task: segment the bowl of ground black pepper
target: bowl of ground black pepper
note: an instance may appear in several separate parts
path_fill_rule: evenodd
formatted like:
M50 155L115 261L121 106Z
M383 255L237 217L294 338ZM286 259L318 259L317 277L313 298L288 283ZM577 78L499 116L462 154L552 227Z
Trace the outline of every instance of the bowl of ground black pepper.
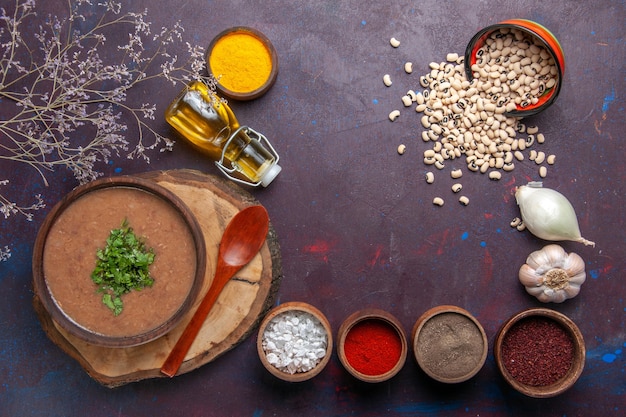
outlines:
M241 26L237 26L224 30L213 39L207 50L206 56L207 68L217 81L216 87L221 94L228 98L243 101L255 99L266 93L275 83L278 72L278 58L276 50L268 37L261 32L253 28Z
M497 334L494 344L494 355L499 371L508 384L521 393L534 398L547 398L557 396L573 386L583 371L585 360L585 346L583 336L574 322L562 313L546 308L534 308L520 312L505 322Z
M406 338L401 323L392 315L384 310L376 309L363 309L352 314L344 320L338 331L337 340L337 348L339 360L347 371L356 378L362 381L370 383L376 383L388 380L397 374L405 364L408 349Z
M488 352L488 341L484 330L480 323L467 311L459 307L450 305L442 305L430 309L419 317L412 330L412 340L415 358L421 369L430 377L440 382L447 383L458 383L466 381L478 373L483 366Z

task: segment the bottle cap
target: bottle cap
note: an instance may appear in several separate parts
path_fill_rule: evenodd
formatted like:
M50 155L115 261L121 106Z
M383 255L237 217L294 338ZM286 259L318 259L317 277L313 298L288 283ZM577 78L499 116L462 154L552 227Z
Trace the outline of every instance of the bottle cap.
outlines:
M282 168L279 164L275 164L268 168L268 169L261 179L261 184L263 187L267 187L276 177L280 172L281 172Z

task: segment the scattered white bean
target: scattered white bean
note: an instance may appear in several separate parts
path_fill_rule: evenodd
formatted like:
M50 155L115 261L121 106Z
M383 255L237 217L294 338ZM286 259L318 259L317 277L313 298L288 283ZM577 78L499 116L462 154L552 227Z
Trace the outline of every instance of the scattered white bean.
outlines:
M394 121L400 116L400 111L398 110L393 110L389 115L389 120L393 122Z
M434 174L431 172L427 172L426 175L426 181L428 184L432 184L434 181Z
M545 178L547 175L547 168L545 166L541 166L539 169L539 175L541 178Z
M466 196L460 196L459 198L459 202L465 206L467 206L469 203L469 198Z
M405 153L406 149L406 145L402 144L400 144L397 149L398 154L403 155Z
M519 217L515 217L510 223L511 228L512 227L516 227L522 222L520 218Z
M493 171L489 172L489 179L498 181L497 180L501 179L501 173L498 171Z
M446 60L449 62L455 62L459 59L459 55L456 53L448 53L446 57Z
M452 170L450 174L453 179L457 179L462 177L462 171L461 169Z
M553 165L555 163L556 157L554 154L552 154L547 157L546 161L549 165Z
M541 133L538 133L536 139L537 139L537 143L542 144L543 144L545 140L545 136Z
M395 48L399 47L401 42L394 37L393 36L390 40L390 45Z
M413 101L409 95L406 95L402 97L402 101L404 106L407 107L411 106L413 102Z
M413 71L413 63L411 62L406 62L404 66L404 69L407 74L411 74Z
M542 151L539 151L535 159L535 163L538 165L542 164L544 162L546 154Z
M390 76L389 74L385 74L383 77L383 81L384 85L388 87L392 85L392 81Z
M454 183L451 188L454 193L458 193L459 192L462 190L462 184L458 183Z
M444 200L440 197L435 197L433 200L433 204L439 206L443 206L444 204Z

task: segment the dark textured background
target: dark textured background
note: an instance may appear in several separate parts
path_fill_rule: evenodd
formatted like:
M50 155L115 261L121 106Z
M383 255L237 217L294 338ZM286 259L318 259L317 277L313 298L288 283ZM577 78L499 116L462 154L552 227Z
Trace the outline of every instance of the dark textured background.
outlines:
M408 333L422 312L438 304L456 304L472 312L484 326L491 344L501 323L519 310L542 305L524 292L516 273L528 254L546 243L509 227L509 221L519 213L513 195L515 187L537 178L537 167L527 160L497 183L465 170L462 181L470 206L460 207L449 194L450 178L440 172L434 185L425 184L419 116L407 109L393 125L387 118L389 111L401 107L400 98L409 88L418 88L418 77L427 71L429 61L443 61L448 52L463 53L467 42L479 28L510 18L528 18L547 26L561 42L567 60L562 92L554 106L526 122L537 125L547 138L542 150L557 155L557 164L551 168L544 184L565 194L576 208L583 236L598 243L594 249L575 243L562 243L565 249L582 255L589 275L579 297L551 307L575 320L586 339L587 365L576 386L558 398L538 400L525 397L509 388L498 374L491 349L483 370L469 382L452 386L438 385L420 371L411 355L402 371L390 381L376 386L360 384L344 371L334 354L329 366L312 381L290 386L275 379L259 364L253 336L213 363L175 379L148 380L111 390L92 381L78 364L49 341L41 329L31 305L31 253L36 231L50 207L77 184L69 172L61 169L50 175L48 188L33 170L6 164L0 167L0 179L11 178L8 192L30 202L30 196L41 192L49 205L30 222L12 218L1 223L0 244L10 244L14 255L0 266L0 415L5 416L380 416L602 416L623 415L626 409L624 263L626 236L624 229L624 167L625 5L623 1L388 1L186 1L129 1L128 9L147 9L155 28L181 20L189 40L206 46L217 33L233 25L253 26L266 34L277 48L281 69L276 84L263 98L247 103L230 102L240 121L266 134L279 152L284 170L269 188L252 192L268 209L282 249L283 279L277 302L307 301L325 312L335 330L350 313L365 306L385 309L399 318ZM153 153L151 165L118 157L104 169L106 175L130 174L155 169L192 168L219 175L214 166L179 140L173 153ZM142 92L142 100L159 104L159 115L177 92L165 86ZM51 0L38 4L40 20L50 12L63 16L67 2ZM430 202L435 195L449 196L446 206L437 209ZM153 124L160 133L175 137L160 117ZM381 80L386 72L395 79L392 88L385 88ZM404 61L414 61L414 75L403 74ZM392 36L401 40L401 47L393 50L388 42ZM400 157L395 151L399 143L407 144L407 153Z

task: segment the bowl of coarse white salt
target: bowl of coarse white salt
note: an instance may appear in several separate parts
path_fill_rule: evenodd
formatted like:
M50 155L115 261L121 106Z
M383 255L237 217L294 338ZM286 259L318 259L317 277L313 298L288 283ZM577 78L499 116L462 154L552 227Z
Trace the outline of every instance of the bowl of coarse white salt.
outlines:
M285 381L292 382L299 382L311 379L322 371L330 359L333 345L331 326L324 314L313 306L302 302L288 302L279 305L271 310L262 321L259 329L257 341L257 348L260 360L266 369L273 375Z

